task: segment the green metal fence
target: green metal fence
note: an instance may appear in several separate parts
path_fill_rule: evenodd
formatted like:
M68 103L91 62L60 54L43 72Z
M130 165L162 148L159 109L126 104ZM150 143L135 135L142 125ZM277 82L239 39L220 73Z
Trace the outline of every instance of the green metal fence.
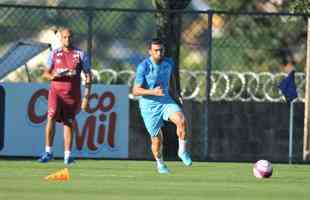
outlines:
M299 73L296 80L301 100L303 100L304 92L304 71L306 56L306 15L298 15L283 13L237 13L213 11L174 11L162 11L163 12L174 12L182 15L182 20L180 26L181 31L179 64L182 94L187 98L191 98L201 101L210 96L210 100L269 101L278 101L281 96L277 88L278 82L283 77L281 65L281 60L289 55L295 59L295 69ZM54 44L55 40L54 30L62 26L71 27L75 33L75 45L87 51L91 57L92 64L97 81L106 84L127 84L131 85L136 65L147 56L147 41L156 35L156 23L155 14L159 11L151 10L94 8L21 6L0 5L0 56L15 42L22 40L31 40ZM28 64L33 81L40 82L44 80L39 76L45 64L47 52ZM21 70L12 78L5 77L2 81L26 81L25 72ZM210 95L206 95L206 87Z

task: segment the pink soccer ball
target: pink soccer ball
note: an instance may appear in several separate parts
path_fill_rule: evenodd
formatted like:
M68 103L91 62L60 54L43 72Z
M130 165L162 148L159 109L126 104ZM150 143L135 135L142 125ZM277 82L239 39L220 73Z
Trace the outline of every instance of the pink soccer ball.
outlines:
M267 160L260 160L256 162L253 167L253 175L257 178L261 178L259 179L266 178L270 178L272 175L273 170L271 162L270 162Z

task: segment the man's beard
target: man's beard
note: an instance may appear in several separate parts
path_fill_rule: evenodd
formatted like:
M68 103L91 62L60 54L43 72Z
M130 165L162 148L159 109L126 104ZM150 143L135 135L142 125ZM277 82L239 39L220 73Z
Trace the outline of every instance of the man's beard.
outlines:
M69 49L73 46L70 44L66 45L63 45L63 48L68 48Z
M161 63L161 62L163 59L163 57L161 57L155 60L154 58L155 63L157 64Z

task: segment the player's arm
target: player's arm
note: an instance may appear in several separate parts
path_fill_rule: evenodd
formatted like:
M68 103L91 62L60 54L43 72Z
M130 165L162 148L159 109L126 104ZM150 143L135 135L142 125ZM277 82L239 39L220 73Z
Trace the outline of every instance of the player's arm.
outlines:
M85 74L85 79L84 92L81 107L83 110L87 111L89 102L89 98L91 94L92 81L92 77L90 64L88 59L90 59L85 55L83 53L81 58L82 60L82 69Z
M44 70L43 75L42 75L44 79L46 79L50 81L54 80L58 77L56 73L55 75L52 71L53 67L53 60L54 52L51 52L49 55L47 62L47 66Z
M89 98L91 94L92 78L90 71L89 73L85 73L85 80L84 91L81 107L84 111L87 111L88 109L89 102Z
M183 103L183 98L179 92L177 91L176 86L177 82L176 84L176 80L174 76L174 75L176 68L175 64L172 59L169 58L170 64L171 62L172 70L170 77L170 82L169 93L172 98L180 105L184 104Z
M153 88L150 89L146 88L143 87L143 83L145 82L145 78L146 70L148 67L148 65L147 64L143 62L144 63L139 64L136 71L136 74L133 88L132 89L132 94L135 96L147 96L151 95L156 96L164 96L164 94L163 90L160 86Z
M85 83L84 94L83 98L85 99L89 99L91 93L92 79L91 73L86 73L85 76Z
M160 86L150 89L146 89L141 86L142 85L135 85L133 86L132 93L135 96L151 96L149 95L154 96L164 96L164 94L163 90Z
M91 94L92 78L90 71L89 73L85 73L85 84L84 93L82 101L81 108L85 111L89 110L88 109L89 102L89 98Z
M43 78L51 81L55 79L54 75L52 73L49 69L45 69L43 73Z
M181 94L174 88L169 87L169 93L172 98L180 105L184 104L183 103L183 98ZM176 84L174 81L176 80L173 79L173 75L171 75L170 85L173 85L175 88ZM172 83L173 82L175 83Z

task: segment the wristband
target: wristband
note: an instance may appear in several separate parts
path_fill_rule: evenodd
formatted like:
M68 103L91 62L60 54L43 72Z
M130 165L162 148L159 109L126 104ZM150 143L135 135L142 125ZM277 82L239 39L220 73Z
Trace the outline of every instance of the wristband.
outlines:
M85 82L85 87L88 86L92 85L91 84L91 82Z

